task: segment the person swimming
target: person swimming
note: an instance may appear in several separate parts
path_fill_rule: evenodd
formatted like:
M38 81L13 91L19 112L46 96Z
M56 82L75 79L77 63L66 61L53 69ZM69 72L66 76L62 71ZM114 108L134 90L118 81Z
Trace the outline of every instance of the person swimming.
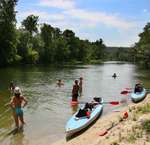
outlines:
M57 84L58 87L60 87L64 85L64 84L61 79L59 79L56 84Z
M118 77L117 76L115 72L112 76L114 78Z
M14 96L11 98L10 105L13 111L13 115L15 123L17 129L19 129L19 120L21 122L21 126L20 127L21 127L25 124L23 116L23 112L22 108L23 108L27 105L27 101L24 96L21 95L21 89L19 87L15 87L14 92Z

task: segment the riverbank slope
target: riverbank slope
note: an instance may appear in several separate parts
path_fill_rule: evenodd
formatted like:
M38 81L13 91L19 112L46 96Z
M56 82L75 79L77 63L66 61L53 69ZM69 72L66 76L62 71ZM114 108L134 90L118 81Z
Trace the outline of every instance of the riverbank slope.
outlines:
M94 125L82 134L69 141L63 140L57 142L52 145L102 145L150 145L150 93L143 101L137 104L132 104L134 103L129 104L128 107L123 108L120 112L114 112L105 116L101 117ZM99 135L108 128L112 126L112 124L117 124L112 129L108 131L106 135L102 136ZM128 118L122 120L123 114L127 111L128 113Z

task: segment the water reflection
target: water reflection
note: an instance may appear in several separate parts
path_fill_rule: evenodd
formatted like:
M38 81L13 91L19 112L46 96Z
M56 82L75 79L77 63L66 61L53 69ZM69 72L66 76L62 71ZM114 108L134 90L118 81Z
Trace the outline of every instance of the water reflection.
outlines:
M28 145L28 141L29 140L25 139L25 134L24 136L23 132L19 132L18 134L14 135L10 138L10 145Z
M72 114L75 114L73 113L77 112L79 105L73 105L71 106L72 110Z
M71 94L72 86L75 80L82 76L83 78L83 96L79 97L79 101L84 102L90 102L93 97L103 97L104 101L120 101L125 98L128 102L123 104L127 105L130 100L128 96L123 96L119 93L125 88L134 86L135 82L139 80L143 83L146 88L150 88L150 78L149 71L139 70L135 65L124 63L117 63L119 64L114 63L110 63L99 65L93 65L67 66L59 68L55 67L47 66L32 67L30 66L19 68L10 68L0 69L0 132L0 137L4 138L4 140L0 142L1 145L32 145L37 141L44 139L41 137L45 136L49 140L49 144L62 137L65 136L64 132L64 127L68 119L76 112L80 105L76 106L70 106ZM5 137L5 135L14 125L14 123L11 116L11 112L5 113L2 117L1 114L8 109L3 105L10 100L10 92L8 91L8 87L11 80L13 80L23 91L23 95L29 100L28 106L24 110L24 114L25 120L27 124L23 133L20 133L14 136ZM111 112L113 110L118 109L122 106L115 107L110 105L105 105L104 108L103 114ZM56 82L58 79L62 79L65 85L61 87L56 87ZM112 75L114 72L117 74L117 78L113 80Z

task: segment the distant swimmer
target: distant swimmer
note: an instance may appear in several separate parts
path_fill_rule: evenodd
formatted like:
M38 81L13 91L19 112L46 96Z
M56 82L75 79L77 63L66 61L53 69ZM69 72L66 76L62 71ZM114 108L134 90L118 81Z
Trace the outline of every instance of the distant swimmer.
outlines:
M16 129L19 129L19 127L21 128L25 124L23 116L23 112L22 108L23 108L27 105L27 101L25 97L23 95L22 97L21 89L19 87L15 87L14 92L14 96L11 98L10 105L13 111L12 114L13 112L14 122L15 120ZM21 126L19 126L19 122L21 122Z
M61 79L59 79L56 84L57 84L58 87L60 87L64 85L64 84Z
M118 77L117 76L115 72L112 76L114 78Z

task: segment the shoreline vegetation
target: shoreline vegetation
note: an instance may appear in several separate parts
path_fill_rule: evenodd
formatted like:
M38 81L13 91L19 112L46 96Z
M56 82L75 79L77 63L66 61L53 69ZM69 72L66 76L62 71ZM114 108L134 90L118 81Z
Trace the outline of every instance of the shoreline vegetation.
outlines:
M150 144L150 95L149 93L146 98L141 102L136 104L132 103L128 105L128 106L121 109L120 112L113 112L105 116L100 117L95 124L90 127L90 128L80 135L74 138L69 141L67 141L63 139L52 144L53 145L77 145L75 144L82 145L128 145L146 145ZM110 127L113 123L118 123L116 122L120 122L110 130L109 130L107 134L103 136L99 136L100 132ZM123 120L121 120L122 117L124 112L128 111L128 118Z
M85 64L98 64L105 60L122 61L126 61L135 63L139 64L145 68L150 68L150 35L150 23L147 23L144 28L142 33L139 34L139 42L135 43L132 47L113 47L107 46L102 38L99 38L93 42L88 40L84 40L78 37L72 30L68 29L62 31L60 28L51 26L51 24L44 23L40 24L39 21L39 17L32 14L28 16L21 22L21 26L17 29L17 22L16 17L17 13L15 9L17 4L18 4L18 0L1 0L0 3L0 55L1 53L0 62L0 67L11 66L15 64L34 64L32 65L41 64L61 64L67 62L71 63L75 63L79 62Z

